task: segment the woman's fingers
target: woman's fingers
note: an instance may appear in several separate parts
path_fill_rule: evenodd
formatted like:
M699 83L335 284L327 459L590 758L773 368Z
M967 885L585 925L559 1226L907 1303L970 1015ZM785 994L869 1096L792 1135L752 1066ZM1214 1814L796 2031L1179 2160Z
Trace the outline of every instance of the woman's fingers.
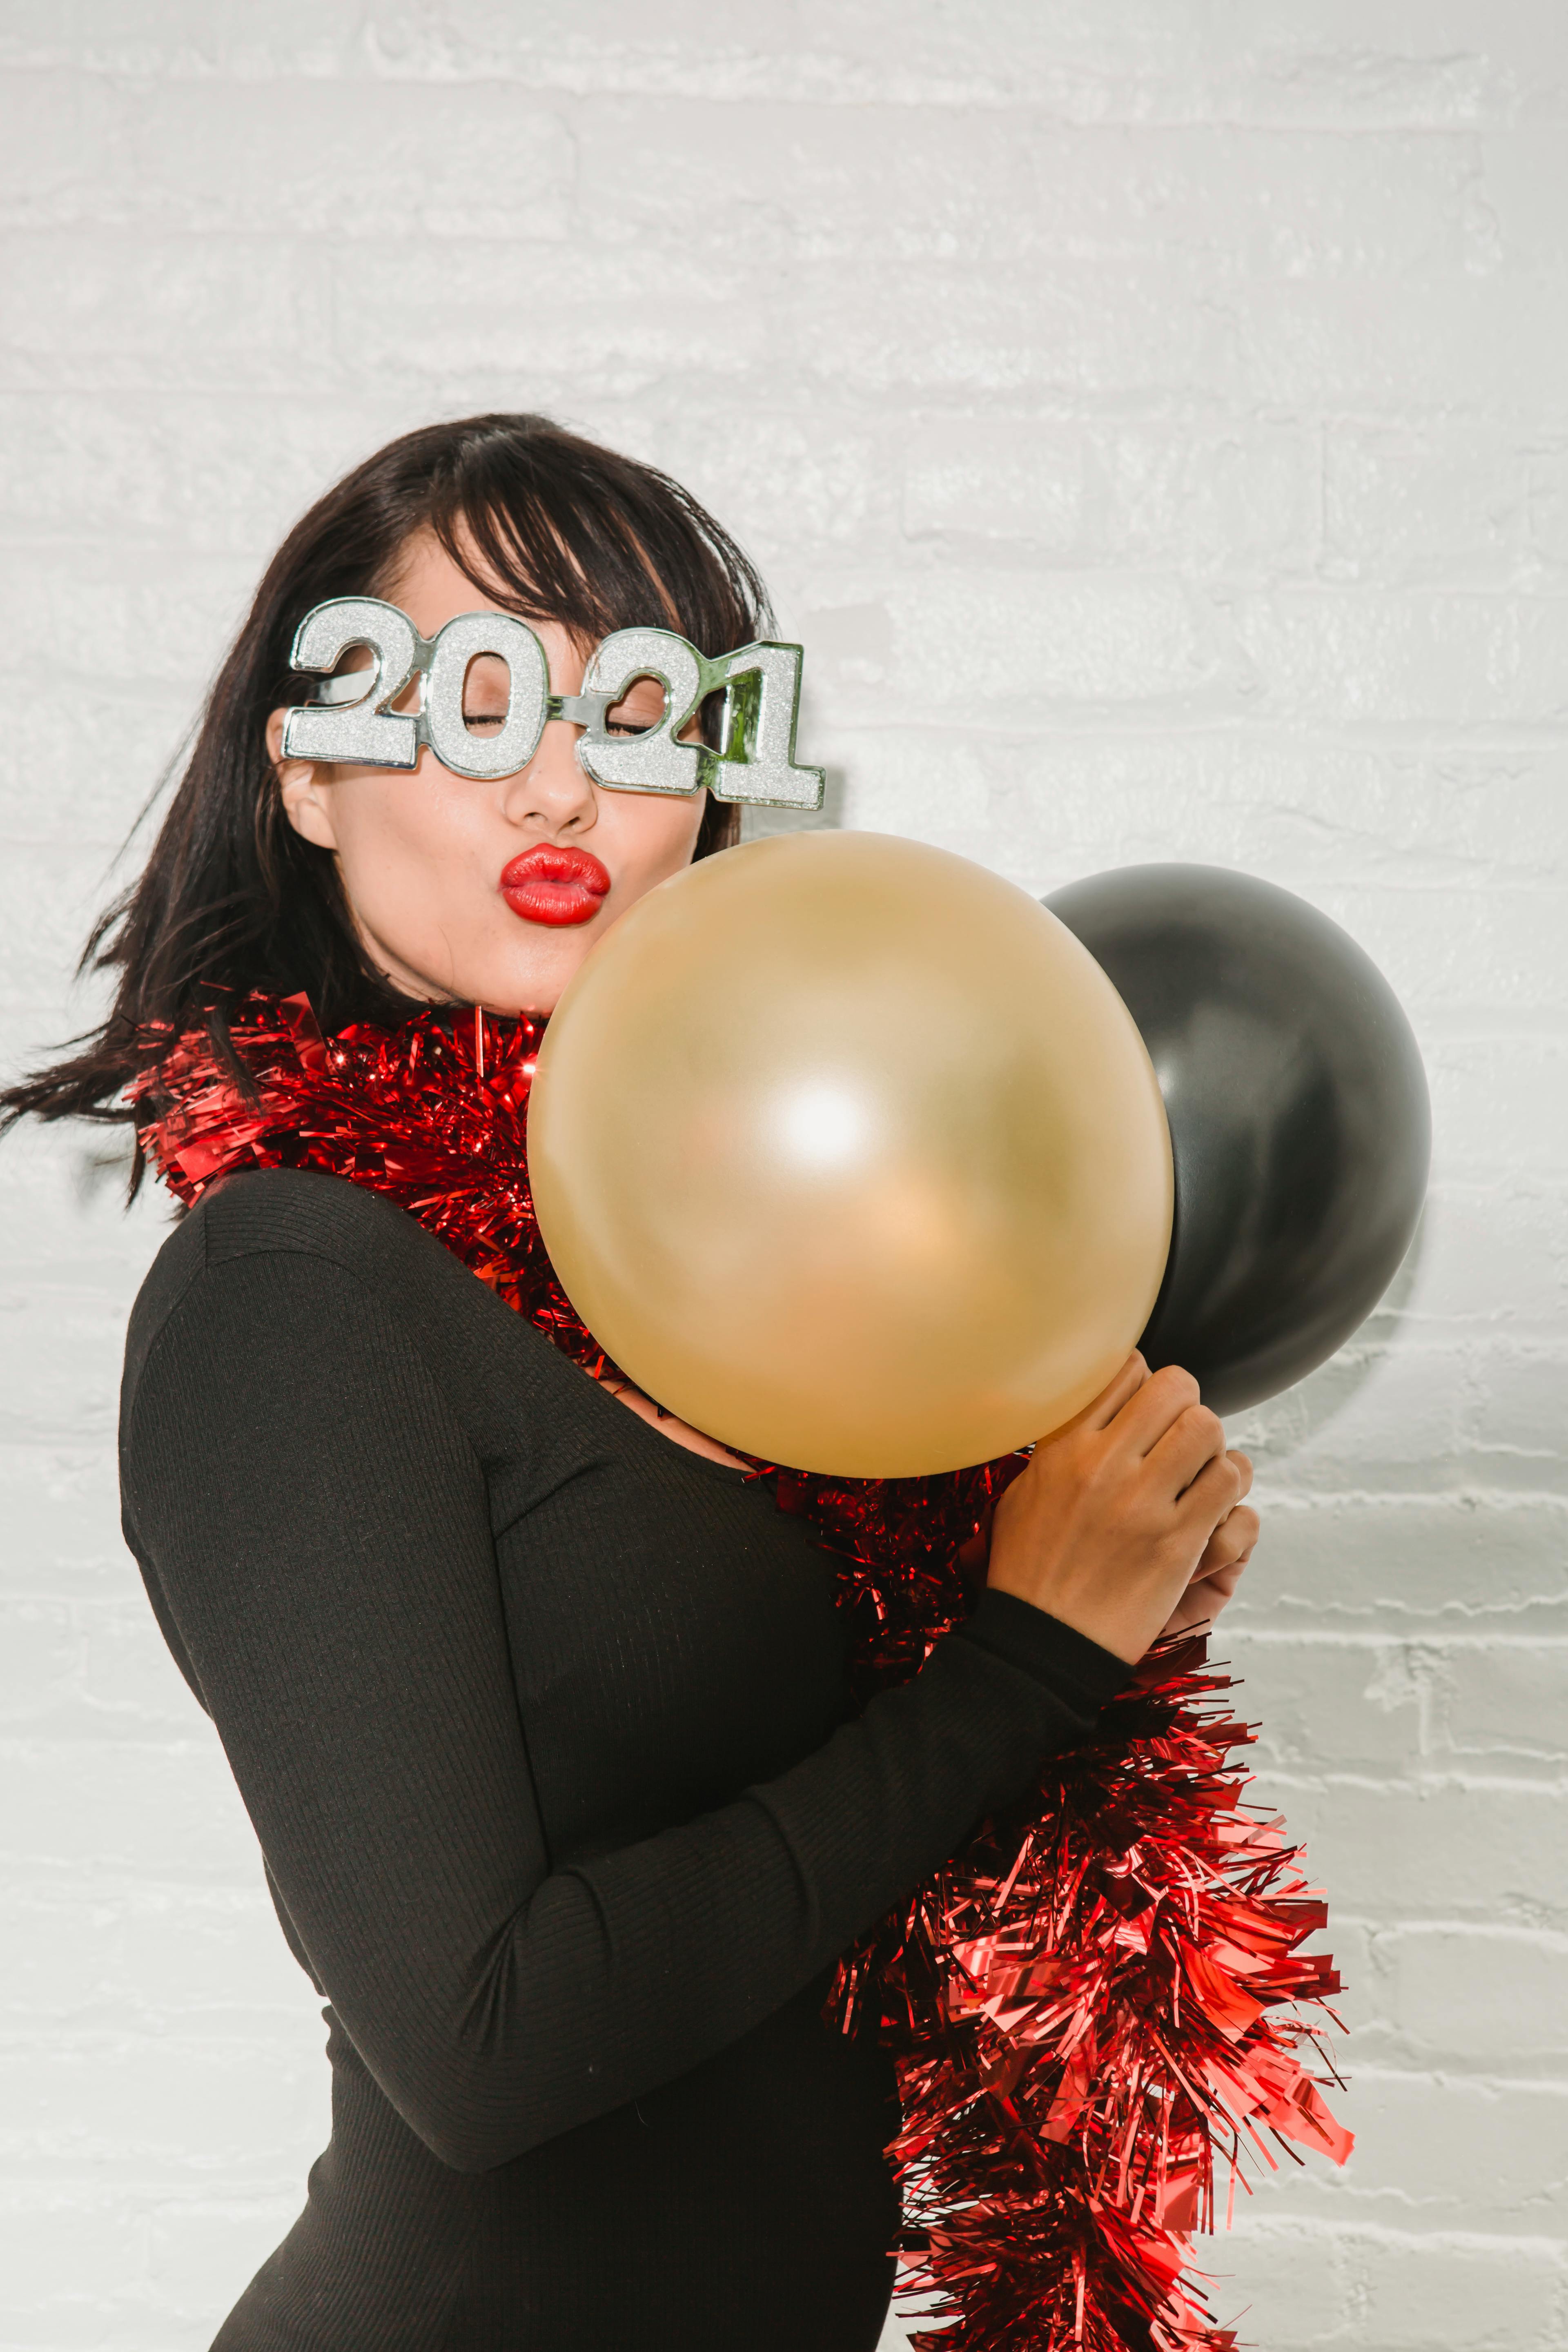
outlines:
M1185 1525L1210 1534L1244 1496L1250 1480L1250 1464L1221 1450L1212 1454L1179 1491L1178 1511ZM1195 1450L1199 1438L1195 1433L1189 1443L1189 1451ZM1172 1465L1176 1475L1180 1474L1180 1463Z
M1212 1630L1235 1592L1247 1564L1246 1557L1211 1576L1194 1577L1184 1592L1163 1630L1165 1634L1172 1635L1205 1629Z
M1201 1598L1207 1595L1211 1607L1223 1607L1234 1594L1252 1555L1248 1550L1226 1566L1194 1579L1190 1590Z
M1234 1595L1252 1555L1258 1530L1258 1514L1247 1505L1235 1506L1216 1526L1192 1577L1163 1631L1171 1635L1213 1627Z
M1225 1459L1225 1430L1217 1416L1201 1404L1193 1404L1178 1415L1149 1453L1147 1466L1161 1489L1173 1500L1184 1496L1210 1465ZM1241 1499L1239 1486L1228 1501Z
M1148 1376L1125 1404L1116 1419L1116 1438L1136 1454L1150 1455L1186 1412L1202 1410L1198 1384L1192 1375L1177 1366L1167 1366Z
M1247 1504L1237 1504L1228 1510L1211 1533L1195 1573L1199 1579L1241 1564L1249 1557L1258 1537L1260 1524L1258 1512Z
M1114 1420L1122 1409L1149 1381L1151 1377L1144 1359L1136 1349L1100 1393L1065 1427L1102 1429Z

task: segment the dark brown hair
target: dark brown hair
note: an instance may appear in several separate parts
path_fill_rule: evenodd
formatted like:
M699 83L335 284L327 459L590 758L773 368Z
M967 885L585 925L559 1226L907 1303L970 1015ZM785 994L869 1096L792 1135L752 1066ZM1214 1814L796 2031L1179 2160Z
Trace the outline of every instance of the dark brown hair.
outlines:
M62 1059L0 1092L6 1124L23 1115L121 1121L132 1116L120 1098L129 1080L157 1065L163 1041L202 1024L231 1062L226 1009L249 992L306 992L327 1031L353 1019L398 1020L415 1009L369 961L349 912L332 854L304 840L287 821L265 738L271 709L305 699L315 683L288 666L294 630L310 607L329 598L384 592L411 534L427 529L481 592L529 621L556 621L586 645L626 625L672 626L710 656L767 635L772 620L763 586L749 560L690 495L660 471L577 437L540 415L497 414L426 426L399 437L350 472L298 521L271 562L209 697L191 752L143 872L96 922L78 968L120 974L108 1018ZM738 830L738 808L710 799L694 855L729 846Z

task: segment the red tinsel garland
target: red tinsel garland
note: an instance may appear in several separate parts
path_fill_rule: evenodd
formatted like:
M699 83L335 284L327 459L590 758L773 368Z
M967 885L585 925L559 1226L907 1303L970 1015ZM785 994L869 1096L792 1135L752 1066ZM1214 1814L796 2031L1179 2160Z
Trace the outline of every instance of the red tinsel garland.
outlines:
M1227 2163L1231 2199L1247 2147L1274 2163L1262 2132L1344 2159L1352 2141L1330 2115L1300 2058L1318 2038L1289 2005L1339 1990L1331 1961L1298 1951L1326 1916L1278 1822L1262 1821L1240 1802L1247 1778L1230 1759L1253 1738L1221 1696L1232 1686L1191 1639L1152 1653L1129 1689L1104 1709L1094 1739L1049 1762L1026 1803L984 1825L967 1849L843 1960L829 2011L847 2032L872 2019L898 2061L904 2125L891 2152L904 2190L903 2288L946 2325L914 2340L942 2352L1223 2352L1236 2344L1196 2300L1190 2235L1214 2224L1215 2149ZM391 1031L360 1024L323 1039L304 997L247 1000L231 1024L247 1086L204 1032L175 1040L133 1091L144 1148L176 1196L191 1203L217 1178L251 1166L317 1169L368 1185L416 1216L482 1279L592 1371L607 1360L555 1281L533 1215L525 1153L526 1106L542 1024L430 1011ZM1022 1462L1015 1458L939 1477L872 1483L766 1467L781 1508L804 1514L835 1556L862 1692L906 1679L971 1603L958 1553Z

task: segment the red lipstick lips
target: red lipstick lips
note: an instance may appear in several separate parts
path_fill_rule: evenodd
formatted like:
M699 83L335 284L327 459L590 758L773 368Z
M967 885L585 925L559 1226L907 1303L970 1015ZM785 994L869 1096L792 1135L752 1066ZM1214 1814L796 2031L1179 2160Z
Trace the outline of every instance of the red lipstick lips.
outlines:
M611 877L603 863L585 849L541 844L512 859L501 873L499 888L516 915L528 921L554 926L579 924L593 919L611 885Z

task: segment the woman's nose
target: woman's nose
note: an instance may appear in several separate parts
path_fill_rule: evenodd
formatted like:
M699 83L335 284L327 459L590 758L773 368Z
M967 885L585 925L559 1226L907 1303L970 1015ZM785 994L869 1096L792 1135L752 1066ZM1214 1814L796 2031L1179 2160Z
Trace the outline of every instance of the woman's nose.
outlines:
M564 719L547 721L533 756L525 768L502 782L502 807L510 821L521 826L533 822L551 831L585 831L596 822L597 809L595 788L576 760L575 744L583 730Z

